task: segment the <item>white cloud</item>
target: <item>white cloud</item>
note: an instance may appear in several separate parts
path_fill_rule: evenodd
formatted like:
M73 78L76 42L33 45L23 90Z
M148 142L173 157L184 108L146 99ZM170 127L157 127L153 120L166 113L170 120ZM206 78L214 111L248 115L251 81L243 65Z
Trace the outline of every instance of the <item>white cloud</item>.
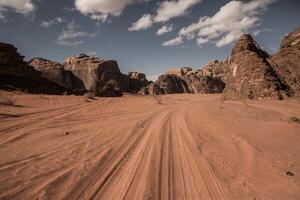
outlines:
M90 16L91 18L92 19L103 23L107 21L108 17L108 15L106 14L93 14Z
M127 29L130 31L134 31L143 30L148 28L152 26L153 21L152 20L152 16L149 14L144 14L137 22L133 23L131 27Z
M63 22L63 19L61 17L57 17L49 21L42 21L41 26L45 28L48 28L53 25L59 24Z
M58 37L57 42L58 44L63 45L72 46L76 46L83 43L83 42L81 39L89 37L94 37L97 35L94 33L88 33L84 31L80 30L80 26L76 25L76 22L73 20L72 22L68 24L66 29L64 29Z
M197 41L197 45L201 47L203 45L209 42L209 39L205 38L198 38Z
M159 22L164 22L168 21L172 18L180 16L185 15L188 9L193 6L201 2L203 0L179 0L175 1L163 1L158 8L156 16L154 17L154 21Z
M173 18L181 16L186 14L187 10L191 7L201 2L203 0L177 0L173 1L164 1L160 3L155 15L151 15L147 14L148 17L152 16L151 17L151 22L150 24L150 19L148 19L148 26L144 28L141 29L144 29L146 29L151 27L153 23L166 22ZM141 18L130 27L134 27L135 24L141 20L146 20L144 19L143 19L145 15ZM138 29L136 30L142 30L140 29Z
M175 38L164 42L162 45L163 46L178 46L183 43L183 40L181 36L179 36Z
M255 30L251 33L255 36L256 36L260 34L262 32L259 30Z
M199 19L199 21L181 29L178 34L178 37L180 37L184 40L190 40L198 36L197 44L201 46L204 43L210 42L215 43L217 47L221 47L229 44L237 40L243 33L248 32L257 27L261 24L260 16L266 9L268 5L272 4L276 0L254 0L245 2L243 1L236 1L234 0L221 7L219 11L215 15L211 17L206 16Z
M31 0L0 0L0 15L2 19L3 17L3 11L11 10L15 12L23 14L27 14L33 11L34 11L35 7Z
M158 35L162 35L173 31L173 26L171 25L165 25L163 26L158 30L156 34Z

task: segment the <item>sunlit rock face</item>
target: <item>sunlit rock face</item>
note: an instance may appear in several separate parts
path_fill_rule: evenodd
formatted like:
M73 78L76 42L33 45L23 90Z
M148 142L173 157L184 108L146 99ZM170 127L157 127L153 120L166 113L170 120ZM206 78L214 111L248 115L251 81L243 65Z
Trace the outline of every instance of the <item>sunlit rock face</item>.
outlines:
M257 43L253 39L250 35L243 35L233 48L229 64L229 72L224 93L229 98L238 98L261 99L268 98L277 99L281 99L289 96L288 86L283 83L269 61L269 55L265 51L261 50Z
M276 53L271 57L271 61L273 66L276 71L280 76L280 77L289 87L293 96L300 96L300 27L293 32L284 37L280 48L277 53Z

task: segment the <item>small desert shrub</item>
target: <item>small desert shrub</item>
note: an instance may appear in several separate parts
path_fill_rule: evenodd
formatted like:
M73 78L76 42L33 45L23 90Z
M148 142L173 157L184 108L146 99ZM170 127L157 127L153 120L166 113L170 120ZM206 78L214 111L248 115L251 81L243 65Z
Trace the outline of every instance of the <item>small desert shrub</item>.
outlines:
M15 99L11 96L0 96L0 105L13 106L15 103Z
M93 93L89 92L84 95L86 99L91 100L95 100L95 95Z
M294 116L293 116L289 118L288 121L290 123L296 123L300 124L300 119Z

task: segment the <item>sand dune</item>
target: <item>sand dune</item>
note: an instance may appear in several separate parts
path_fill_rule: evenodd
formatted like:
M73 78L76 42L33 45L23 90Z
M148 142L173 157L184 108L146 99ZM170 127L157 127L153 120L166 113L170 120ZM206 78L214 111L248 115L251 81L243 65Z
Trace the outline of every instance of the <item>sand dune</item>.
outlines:
M300 102L295 100L275 101L221 101L220 95L169 95L158 97L127 96L119 98L98 98L94 100L88 100L83 97L69 96L24 95L14 95L14 106L0 105L0 199L143 199L293 199L299 199L300 193L300 155L300 124L288 121L291 116L300 116ZM286 172L292 172L294 176L288 176ZM8 95L3 91L0 95Z

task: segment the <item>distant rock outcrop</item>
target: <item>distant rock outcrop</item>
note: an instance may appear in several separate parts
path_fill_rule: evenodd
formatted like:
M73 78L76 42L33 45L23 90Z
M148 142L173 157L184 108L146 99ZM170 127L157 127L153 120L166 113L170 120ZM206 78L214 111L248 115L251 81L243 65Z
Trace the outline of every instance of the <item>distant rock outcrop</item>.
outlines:
M284 37L280 48L277 53L276 53L271 57L271 61L273 66L275 70L280 76L280 77L289 87L291 91L292 95L300 97L300 27L293 32Z
M63 94L66 89L53 82L43 77L41 73L30 66L24 61L24 57L20 55L15 47L9 44L3 43L0 42L0 88L5 89L16 89L26 91L30 93L58 94Z
M216 74L209 73L201 69L195 70L189 67L181 67L183 68L178 68L170 70L164 75L160 76L156 82L150 84L147 88L143 88L140 92L140 94L157 94L155 95L163 94L186 93L205 94L222 93L225 86L224 82L222 81L220 77Z
M119 68L117 62L112 60L105 60L88 56L84 54L81 54L76 56L69 58L64 61L64 65L65 69L70 71L83 82L83 89L94 93L99 96L119 96L124 91L129 91L129 78L121 73ZM111 95L108 94L108 91L111 91Z
M269 98L273 98L280 99L284 98L290 94L286 85L282 83L277 74L271 65L268 61L269 55L260 48L250 35L243 35L233 48L229 66L230 69L226 83L225 91L225 95L230 98L248 98L252 99Z
M129 88L131 92L137 92L142 89L142 88L147 86L149 83L150 82L146 79L146 75L142 73L136 72L128 72L129 82Z
M139 92L140 94L159 95L167 94L184 93L189 93L189 92L188 88L185 82L179 76L171 74L166 74L158 77L158 80L150 84L145 88L141 89L143 90Z

